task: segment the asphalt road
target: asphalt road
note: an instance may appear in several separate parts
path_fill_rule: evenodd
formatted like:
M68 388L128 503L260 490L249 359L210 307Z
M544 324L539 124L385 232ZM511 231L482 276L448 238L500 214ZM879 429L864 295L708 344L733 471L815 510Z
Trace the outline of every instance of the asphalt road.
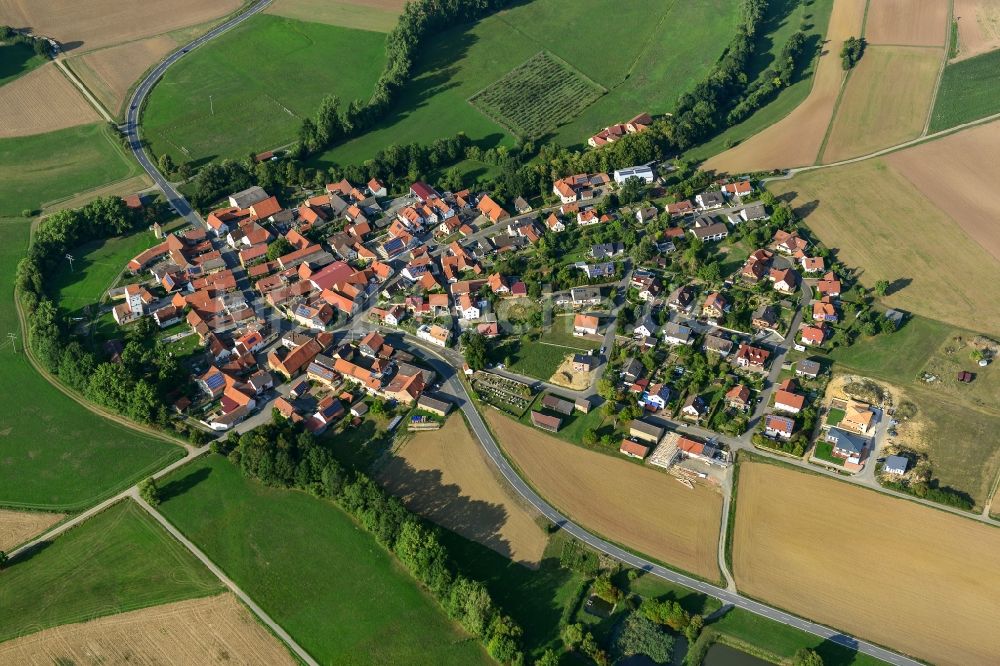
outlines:
M182 217L195 226L205 226L205 222L182 195L178 193L152 162L140 140L139 129L139 118L142 107L149 93L168 68L193 49L215 38L258 13L271 4L272 0L259 0L253 6L223 23L171 54L150 71L136 88L130 100L126 120L126 132L132 152L142 167L164 193L169 204L173 206Z

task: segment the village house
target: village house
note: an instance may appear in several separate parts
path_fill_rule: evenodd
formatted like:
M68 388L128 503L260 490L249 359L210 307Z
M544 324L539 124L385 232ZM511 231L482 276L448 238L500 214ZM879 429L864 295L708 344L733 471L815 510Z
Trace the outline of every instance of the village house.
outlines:
M743 343L740 345L734 358L734 362L737 367L743 368L759 372L764 372L767 360L770 355L769 351Z
M557 233L565 231L566 227L565 225L555 213L551 213L546 220L546 227L551 231Z
M663 326L663 333L665 342L670 345L684 345L689 346L693 344L694 340L694 334L690 327L674 322L669 322Z
M726 184L721 187L721 192L727 197L734 197L741 198L753 193L753 185L748 181L744 180Z
M768 269L773 258L773 254L767 250L759 249L753 252L747 259L741 269L740 276L743 280L753 283L757 283L768 273Z
M778 320L778 314L773 306L765 304L760 306L752 315L752 327L759 330L775 330Z
M417 330L417 337L421 339L441 347L447 347L451 334L447 329L437 325L421 325Z
M704 218L699 218L696 222L694 227L689 230L692 235L702 241L718 241L728 237L728 226L723 222L709 221ZM700 226L697 222L703 222Z
M674 290L668 298L667 303L668 308L679 311L688 311L694 300L695 292L693 286L689 285L684 285Z
M795 421L791 418L772 414L768 414L765 419L765 434L769 437L787 441L793 436Z
M652 205L648 206L641 206L635 211L634 216L638 223L645 224L655 219L658 214L658 210L655 206Z
M588 354L574 354L572 363L574 372L589 372L596 368L600 360L595 356Z
M906 457L899 455L887 456L882 468L882 472L889 475L901 476L906 474L909 462L909 461Z
M640 402L645 408L652 411L656 411L664 409L669 401L671 395L670 388L664 384L651 384L641 395Z
M852 400L848 402L844 411L845 415L837 425L842 429L868 436L873 430L875 414L870 405Z
M791 268L780 269L776 268L771 268L769 272L769 279L773 284L775 290L784 294L793 294L798 289L799 281L799 275Z
M821 370L821 367L819 363L808 359L801 359L795 366L795 375L811 379L815 379L819 374Z
M729 311L729 305L724 296L718 292L713 292L707 295L702 307L702 315L712 319L717 319L723 317L725 313Z
M738 212L738 216L745 222L749 222L766 219L768 218L764 204L758 203L754 203L746 206Z
M638 459L645 459L651 453L651 447L629 439L623 439L620 445L619 452L630 457Z
M636 178L648 185L653 183L655 179L655 175L651 167L643 165L644 166L634 166L620 169L613 171L613 179L619 186L625 184L630 178Z
M800 337L802 344L811 346L823 344L826 336L826 330L823 323L814 326L804 325L800 328Z
M685 401L680 412L682 417L687 420L695 421L699 421L708 414L708 409L700 395L690 395Z
M695 208L690 200L682 200L674 203L668 203L666 206L666 210L671 217L682 217L695 213Z
M648 313L633 327L633 337L642 338L654 336L658 328Z
M819 322L838 322L838 316L836 308L829 296L825 296L820 299L813 302L813 320Z
M573 332L574 336L596 335L599 327L599 318L593 315L577 314L574 318L574 328Z
M732 351L734 344L732 341L720 334L715 333L711 333L705 335L702 347L704 351L718 354L724 358L728 356Z
M788 232L778 229L774 235L772 241L776 250L781 253L798 257L808 246L808 242L799 236L797 232Z
M793 379L786 379L780 386L774 395L774 405L777 410L791 414L798 414L802 409L806 397L795 392L795 384Z
M602 130L588 139L588 143L591 147L598 148L614 142L627 134L638 133L645 131L652 125L652 117L647 113L641 113L625 123L619 123L606 127Z
M629 436L633 439L656 445L663 436L664 432L664 428L640 419L633 419L629 425Z
M865 440L852 433L838 428L834 427L827 430L825 437L825 441L833 445L831 453L835 456L844 459L847 463L859 464L867 445Z
M822 273L825 269L825 263L823 257L809 257L803 256L800 260L800 264L804 273L810 274L813 273Z
M816 283L816 288L820 295L833 298L838 297L841 293L841 282L837 279L835 274L831 271L826 273L823 278Z
M707 191L695 196L695 203L701 211L720 208L725 205L725 199L722 193L718 191Z
M738 384L725 393L726 404L731 408L743 411L747 410L750 406L750 389L742 384Z

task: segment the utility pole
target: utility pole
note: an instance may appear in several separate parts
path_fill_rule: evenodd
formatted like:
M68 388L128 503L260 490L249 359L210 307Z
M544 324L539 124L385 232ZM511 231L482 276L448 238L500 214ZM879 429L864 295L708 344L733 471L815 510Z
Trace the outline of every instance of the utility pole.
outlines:
M73 264L74 258L71 253L70 255L68 252L65 256L65 260L66 259L69 261L71 272L73 271Z

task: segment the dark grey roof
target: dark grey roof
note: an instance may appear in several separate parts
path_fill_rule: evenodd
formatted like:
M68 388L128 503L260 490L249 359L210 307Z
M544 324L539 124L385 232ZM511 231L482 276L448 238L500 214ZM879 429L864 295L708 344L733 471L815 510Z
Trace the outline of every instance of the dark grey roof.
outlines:
M886 458L884 465L884 470L891 471L902 470L901 473L905 473L909 463L909 461L906 457L898 455L894 455Z
M851 453L860 455L866 444L864 440L857 436L838 428L830 428L826 436L826 440L831 443L837 448L847 451Z

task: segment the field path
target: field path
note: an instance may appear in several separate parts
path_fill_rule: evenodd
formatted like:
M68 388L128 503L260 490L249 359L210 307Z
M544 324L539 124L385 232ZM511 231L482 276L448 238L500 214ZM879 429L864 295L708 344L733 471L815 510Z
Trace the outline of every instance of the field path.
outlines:
M98 101L71 70L67 67L62 59L57 58L54 61L61 71L67 78L79 91L93 108L109 123L114 123L113 119L106 109Z

